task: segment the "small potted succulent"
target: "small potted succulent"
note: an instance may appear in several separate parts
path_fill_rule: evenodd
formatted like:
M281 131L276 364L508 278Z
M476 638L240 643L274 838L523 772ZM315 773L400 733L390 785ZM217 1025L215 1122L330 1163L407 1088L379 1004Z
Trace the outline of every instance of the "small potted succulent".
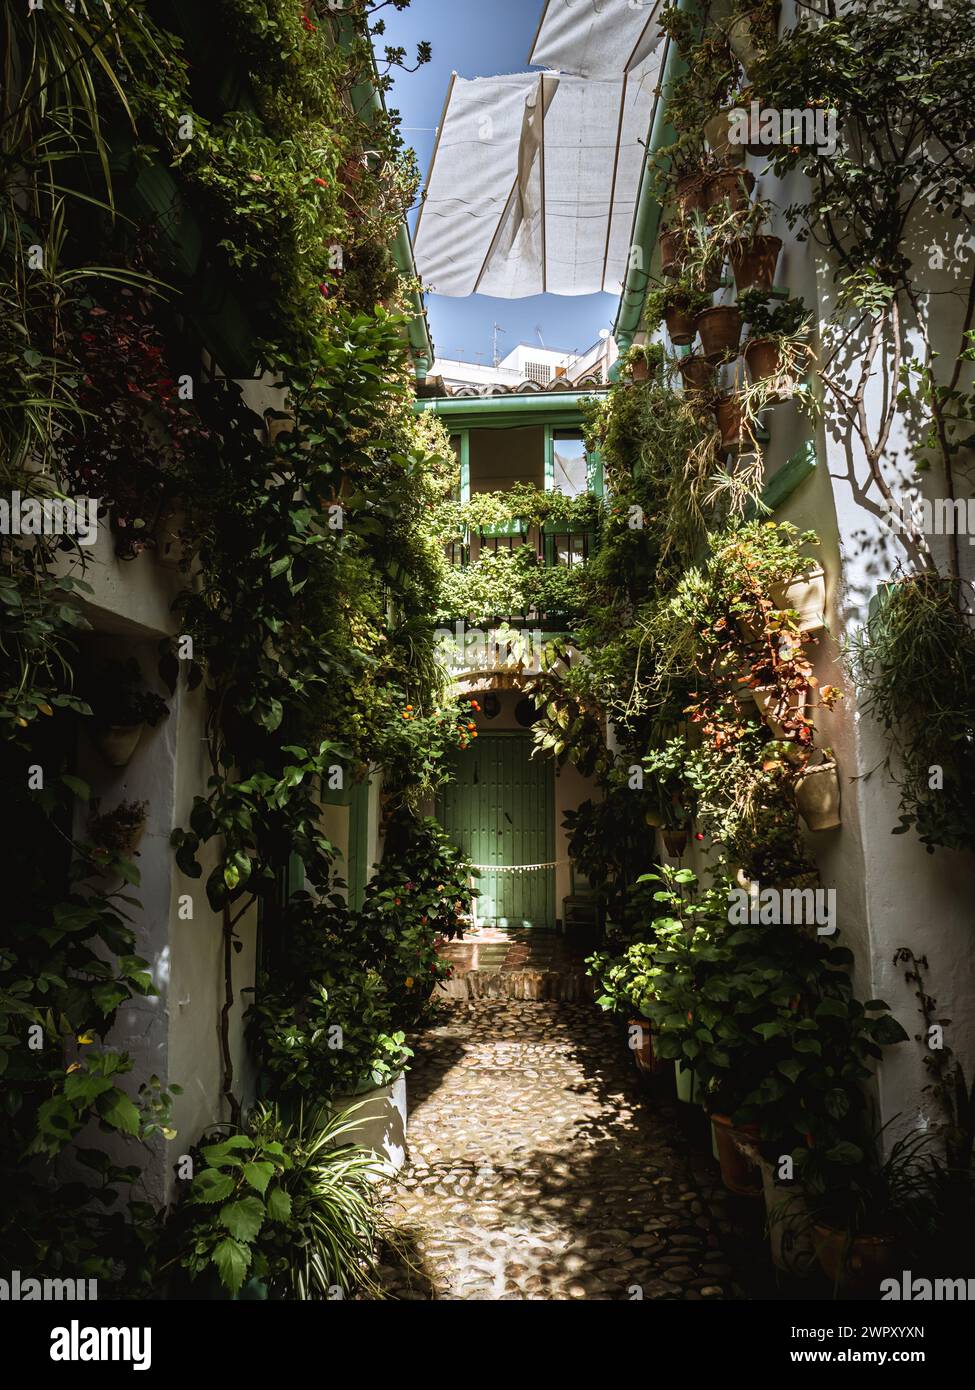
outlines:
M145 726L155 727L169 712L165 700L145 686L138 664L133 657L123 661L113 660L104 663L97 675L90 702L95 721L95 738L98 747L109 766L124 767L134 754Z

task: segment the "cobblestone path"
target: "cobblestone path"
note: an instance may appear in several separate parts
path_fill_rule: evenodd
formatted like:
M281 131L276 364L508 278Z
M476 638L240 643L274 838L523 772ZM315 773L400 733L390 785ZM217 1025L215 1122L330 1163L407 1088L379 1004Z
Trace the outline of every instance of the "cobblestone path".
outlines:
M416 1059L410 1075L409 1160L389 1198L388 1213L413 1246L414 1275L404 1278L402 1262L383 1267L384 1284L392 1297L475 1300L570 1299L716 1299L743 1296L723 1255L716 1212L724 1196L693 1177L670 1112L643 1097L617 1025L590 1004L484 1001L445 1004L441 1023L415 1041Z

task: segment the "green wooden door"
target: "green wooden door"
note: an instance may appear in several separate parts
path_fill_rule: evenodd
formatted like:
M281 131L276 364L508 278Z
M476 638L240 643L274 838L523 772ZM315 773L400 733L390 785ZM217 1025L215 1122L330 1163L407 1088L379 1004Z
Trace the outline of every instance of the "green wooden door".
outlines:
M550 864L554 857L554 775L551 760L531 760L532 739L529 734L482 734L473 746L457 757L456 779L447 786L438 811L443 827L476 864L511 870L523 865ZM518 873L481 871L478 878L477 914L480 922L502 927L555 927L555 868L545 868Z

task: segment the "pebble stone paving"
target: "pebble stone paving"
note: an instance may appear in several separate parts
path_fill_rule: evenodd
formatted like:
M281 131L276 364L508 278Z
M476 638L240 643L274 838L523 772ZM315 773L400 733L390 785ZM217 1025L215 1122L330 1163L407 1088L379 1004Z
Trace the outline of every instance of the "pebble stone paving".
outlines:
M413 1042L417 1056L409 1076L408 1162L387 1197L387 1212L409 1250L408 1258L390 1256L380 1272L387 1296L404 1299L465 1300L719 1300L746 1296L722 1246L722 1192L709 1165L691 1159L670 1107L648 1099L632 1066L619 1025L588 1003L476 999L449 1001L441 1007L440 1021Z

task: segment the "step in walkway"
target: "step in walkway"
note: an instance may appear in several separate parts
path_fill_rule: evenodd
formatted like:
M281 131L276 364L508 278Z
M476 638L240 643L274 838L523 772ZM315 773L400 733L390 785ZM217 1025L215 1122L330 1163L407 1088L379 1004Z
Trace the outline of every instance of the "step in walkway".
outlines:
M452 1001L442 1007L442 1020L415 1042L417 1056L410 1077L409 1162L388 1197L387 1209L406 1252L382 1267L385 1292L394 1298L456 1300L716 1300L745 1297L745 1290L723 1247L721 1208L726 1199L714 1172L695 1178L672 1110L647 1101L627 1054L619 1025L587 1003L502 1000Z

